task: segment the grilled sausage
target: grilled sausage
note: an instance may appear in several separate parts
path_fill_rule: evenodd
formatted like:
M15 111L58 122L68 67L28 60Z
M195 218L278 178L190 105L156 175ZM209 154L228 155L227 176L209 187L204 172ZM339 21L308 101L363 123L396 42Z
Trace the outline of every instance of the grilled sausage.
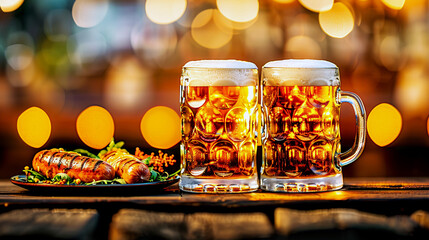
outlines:
M106 161L111 165L112 165L115 171L117 176L121 177L123 179L128 183L139 183L149 181L151 174L149 169L147 165L134 156L130 154L120 151L109 151L101 158Z
M88 157L82 156L78 154L57 149L53 149L49 150L44 150L37 153L34 158L32 164L35 170L48 178L52 178L59 173L65 173L72 178L79 179L83 182L89 182L101 180L110 180L115 177L115 173L113 167L104 161Z

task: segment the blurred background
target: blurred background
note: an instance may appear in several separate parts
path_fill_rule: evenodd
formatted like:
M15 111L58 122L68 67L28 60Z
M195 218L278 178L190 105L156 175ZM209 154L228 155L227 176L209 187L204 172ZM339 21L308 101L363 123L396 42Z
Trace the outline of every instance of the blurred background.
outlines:
M107 144L111 137L125 141L125 147L131 150L137 146L149 152L158 148L179 158L178 142L180 138L179 111L179 81L182 67L187 61L202 59L237 59L254 62L260 69L267 61L291 58L325 59L334 62L339 68L343 90L355 92L363 99L368 115L368 137L364 154L354 163L342 169L346 177L374 177L429 176L429 4L427 0L189 0L124 0L120 1L98 0L0 0L0 178L7 178L20 173L24 166L29 165L35 153L43 148L62 147L66 149L83 148L96 152ZM354 143L354 115L351 107L344 103L341 114L341 133L343 151ZM91 120L98 119L94 125Z

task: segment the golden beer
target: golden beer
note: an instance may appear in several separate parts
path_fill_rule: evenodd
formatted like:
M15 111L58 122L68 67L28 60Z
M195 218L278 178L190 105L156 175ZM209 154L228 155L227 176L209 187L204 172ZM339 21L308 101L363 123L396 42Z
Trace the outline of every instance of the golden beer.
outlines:
M299 192L335 190L341 188L343 184L341 167L355 160L361 153L365 139L365 112L362 104L357 95L340 90L340 85L338 69L334 64L325 61L309 60L285 60L265 64L262 73L263 77L262 106L264 123L262 139L263 157L261 173L261 188L270 191ZM352 150L341 154L339 119L341 102L348 102L354 104L358 121L357 142Z
M246 68L229 67L227 64L240 67L249 65L236 61L217 60L219 61L206 61L204 66L193 67L186 64L182 75L181 92L181 108L182 130L181 157L182 173L179 185L182 190L194 192L244 192L253 191L258 188L258 183L256 167L257 129L258 84L256 67Z
M334 101L338 86L308 86L304 87L292 86L266 86L263 93L264 101L267 112L267 131L269 136L264 145L265 158L264 167L264 174L268 176L279 176L299 178L308 178L326 176L333 176L341 172L340 164L331 154L340 148L339 141L339 111L338 104Z

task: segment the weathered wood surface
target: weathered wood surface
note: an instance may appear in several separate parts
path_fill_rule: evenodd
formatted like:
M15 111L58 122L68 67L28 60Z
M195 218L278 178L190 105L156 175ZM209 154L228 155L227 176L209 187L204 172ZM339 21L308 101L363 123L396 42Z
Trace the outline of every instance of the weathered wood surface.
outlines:
M371 189L384 190L429 190L429 178L425 178L423 177L419 178L415 177L416 178L366 178L364 179L360 178L350 179L346 179L346 189L362 189L367 190Z
M272 225L268 218L265 214L257 212L253 213L172 213L158 212L130 209L122 209L113 218L110 228L109 239L113 240L128 239L187 239L191 240L202 239L222 240L237 239L255 239L260 238L267 239L274 236L274 230Z
M102 196L93 195L69 196L50 194L40 194L28 191L12 184L7 180L0 181L0 217L10 221L15 215L15 209L32 212L31 208L81 208L90 209L99 215L96 231L104 239L108 237L107 232L110 228L109 236L112 240L124 237L135 239L144 236L142 229L152 230L152 236L164 236L171 239L176 233L184 239L196 239L192 236L198 236L207 239L243 239L260 237L270 239L270 235L275 239L282 235L302 237L304 233L307 239L312 239L322 233L325 237L337 236L338 230L347 229L351 231L341 231L341 237L362 237L362 235L347 235L372 229L365 236L370 236L374 233L386 232L395 236L403 236L414 235L426 239L429 227L429 178L383 179L346 179L344 188L339 191L316 193L273 193L261 191L244 194L195 194L179 192L177 184L172 186L162 193L144 193L140 195ZM154 226L147 223L147 219L165 224ZM31 221L23 217L15 226ZM69 230L74 227L70 220L64 230ZM267 216L271 221L271 229L266 223ZM81 234L70 238L81 239ZM257 221L260 228L252 227ZM214 234L224 229L223 234ZM288 209L274 211L280 207ZM59 222L54 229L60 229ZM249 231L253 236L246 235ZM159 226L165 226L163 231ZM52 214L51 210L44 210ZM4 223L0 219L0 226ZM133 208L135 210L123 210Z
M275 209L275 226L277 234L286 236L298 232L344 229L353 229L391 232L396 235L407 236L411 236L419 226L413 219L407 216L394 216L390 217L358 211L353 209L324 209L308 211L302 211L280 208Z
M260 190L252 193L238 194L196 194L179 192L177 184L170 187L166 193L142 193L142 195L102 196L59 196L34 193L21 188L12 184L7 180L0 181L0 207L17 206L31 204L42 207L50 206L54 204L66 206L71 205L85 206L90 204L107 206L112 205L129 207L160 205L196 207L225 207L229 208L238 207L252 207L257 208L263 206L287 206L293 204L306 204L320 208L326 203L339 204L337 207L353 207L352 204L360 203L367 204L381 204L388 203L395 204L408 203L405 207L415 207L414 211L420 209L418 205L422 205L424 210L428 210L429 206L427 203L429 199L429 178L421 178L417 179L377 179L373 180L363 179L345 179L345 186L342 190L329 192L313 193L277 193L265 192ZM376 186L383 186L381 189ZM393 185L393 189L388 188Z
M91 239L98 220L98 214L96 210L70 209L55 209L51 210L47 209L19 209L0 214L0 238L5 239Z

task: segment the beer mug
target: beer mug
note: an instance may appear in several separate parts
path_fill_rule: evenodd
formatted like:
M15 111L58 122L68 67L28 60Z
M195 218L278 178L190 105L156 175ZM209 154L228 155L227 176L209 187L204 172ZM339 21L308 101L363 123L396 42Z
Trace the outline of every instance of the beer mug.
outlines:
M257 190L259 186L256 164L257 136L258 88L259 84L258 71L255 64L248 62L233 60L202 60L200 61L192 61L185 64L182 71L180 97L181 123L182 136L181 149L181 178L179 185L181 190L191 192L216 193L243 192L249 192Z
M359 157L363 150L365 144L366 122L366 114L362 101L356 94L340 90L340 81L338 68L335 64L321 60L283 60L266 63L262 70L262 95L261 99L262 121L262 149L261 188L268 191L281 192L311 192L335 190L340 189L343 185L342 171L341 167L351 163ZM354 145L351 149L345 152L341 152L339 121L341 102L352 104L356 118L356 133Z

